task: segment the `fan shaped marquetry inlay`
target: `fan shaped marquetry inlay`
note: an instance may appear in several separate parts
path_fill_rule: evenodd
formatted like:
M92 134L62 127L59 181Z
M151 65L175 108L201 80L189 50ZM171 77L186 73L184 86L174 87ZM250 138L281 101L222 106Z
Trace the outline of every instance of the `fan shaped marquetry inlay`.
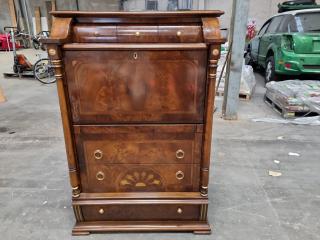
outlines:
M161 179L160 175L149 169L132 169L134 170L130 170L123 175L120 179L119 186L121 190L126 191L160 191L163 187L162 179Z

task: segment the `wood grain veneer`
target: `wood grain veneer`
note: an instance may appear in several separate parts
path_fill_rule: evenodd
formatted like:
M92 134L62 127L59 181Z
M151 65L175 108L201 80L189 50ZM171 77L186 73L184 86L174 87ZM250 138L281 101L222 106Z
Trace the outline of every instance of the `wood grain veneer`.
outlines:
M211 230L207 220L209 172L216 72L218 60L220 56L220 44L225 41L220 34L218 17L224 13L220 11L143 12L89 12L55 11L50 38L43 41L48 45L48 53L55 69L67 154L72 194L72 201L76 222L72 235L85 235L95 232L147 232L174 231L193 232L197 234L209 234Z

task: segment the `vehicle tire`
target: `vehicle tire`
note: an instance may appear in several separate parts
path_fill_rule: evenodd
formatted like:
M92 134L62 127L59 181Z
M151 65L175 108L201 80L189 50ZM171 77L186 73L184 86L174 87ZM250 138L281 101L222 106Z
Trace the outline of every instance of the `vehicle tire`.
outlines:
M267 83L271 81L277 81L278 79L278 77L275 71L275 63L274 56L269 56L266 61L265 74L265 82Z
M14 64L13 67L13 71L14 73L18 73L19 72L18 68L16 64Z
M33 71L35 79L36 79L42 83L47 84L53 83L56 81L53 68L50 60L46 58L44 58L39 60L34 64L34 66Z
M254 69L256 68L256 64L255 64L251 55L251 53L252 52L248 51L247 52L245 55L245 64L248 65L252 66L253 70Z

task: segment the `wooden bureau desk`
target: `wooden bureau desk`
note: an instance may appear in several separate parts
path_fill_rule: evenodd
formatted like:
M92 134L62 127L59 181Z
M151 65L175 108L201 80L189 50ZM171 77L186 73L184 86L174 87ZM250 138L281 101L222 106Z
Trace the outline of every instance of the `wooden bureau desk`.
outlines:
M149 12L63 12L56 11L52 13L54 17L51 37L45 41L49 56L55 69L64 131L72 192L72 203L77 223L73 229L73 235L81 235L93 232L128 231L182 231L206 234L211 232L207 219L208 201L208 187L216 72L218 60L220 56L220 45L225 41L221 38L218 17L224 13L220 11Z

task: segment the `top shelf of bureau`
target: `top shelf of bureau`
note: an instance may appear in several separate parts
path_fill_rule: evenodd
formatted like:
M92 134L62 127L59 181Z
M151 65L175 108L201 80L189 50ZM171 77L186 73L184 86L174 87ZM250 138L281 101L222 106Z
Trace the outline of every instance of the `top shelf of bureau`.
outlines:
M97 12L75 11L52 11L51 14L56 17L71 17L82 18L86 17L93 18L100 18L98 17L105 18L126 18L131 17L135 18L139 17L140 19L144 17L149 18L175 18L188 17L193 19L207 17L218 17L224 14L224 12L219 10L207 10L203 11L199 10L200 11L133 11L111 12Z
M50 13L56 18L53 18L53 27L51 30L51 35L49 39L44 39L43 42L49 44L60 44L76 42L127 42L144 43L148 42L152 43L161 42L194 42L212 44L216 43L220 44L225 41L221 35L218 17L222 15L224 11L214 10L208 11L191 11L145 12L92 12L70 11L55 11Z

